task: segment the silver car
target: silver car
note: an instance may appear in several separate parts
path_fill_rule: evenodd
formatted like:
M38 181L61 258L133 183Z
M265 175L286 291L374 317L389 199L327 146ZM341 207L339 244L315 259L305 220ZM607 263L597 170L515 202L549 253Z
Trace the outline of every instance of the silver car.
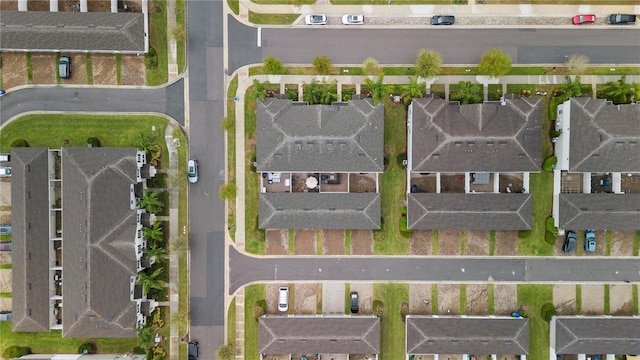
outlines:
M199 180L198 169L198 161L193 159L189 159L187 168L188 172L188 179L190 183L195 183Z
M347 14L342 17L342 23L345 25L359 25L364 23L364 15L360 14Z
M308 25L326 25L327 23L327 16L323 14L310 14L305 17L305 23Z

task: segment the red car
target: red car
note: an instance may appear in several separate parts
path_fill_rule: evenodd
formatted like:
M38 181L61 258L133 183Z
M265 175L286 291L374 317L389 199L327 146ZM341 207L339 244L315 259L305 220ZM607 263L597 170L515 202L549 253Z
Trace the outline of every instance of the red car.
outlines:
M588 15L577 15L573 17L572 21L574 25L579 25L583 24L594 23L596 20L596 15L590 14L586 14Z

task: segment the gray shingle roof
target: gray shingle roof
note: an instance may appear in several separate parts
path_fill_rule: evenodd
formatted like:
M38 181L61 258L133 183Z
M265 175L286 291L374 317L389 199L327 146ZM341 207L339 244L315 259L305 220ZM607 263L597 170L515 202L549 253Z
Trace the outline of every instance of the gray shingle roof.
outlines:
M351 101L334 105L308 105L304 103L295 103L291 100L268 98L265 102L257 101L257 171L338 172L383 172L384 128L384 112L382 104L373 107L370 99Z
M0 48L4 51L16 50L53 51L133 52L145 52L144 14L140 13L76 12L22 11L2 11L0 13Z
M298 354L321 353L344 354L377 354L380 350L380 318L371 316L350 316L338 317L294 316L290 317L280 316L267 316L259 319L259 348L261 354Z
M601 229L634 230L640 229L640 194L636 193L621 194L603 193L595 193L591 194L559 194L559 224L561 228L568 229Z
M259 204L259 228L264 229L311 229L315 228L330 229L380 229L380 194L372 193L261 193Z
M407 354L478 354L519 355L528 354L529 342L529 319L506 317L501 318L493 317L479 317L419 316L408 315L406 319L406 338Z
M12 176L11 184L12 236L12 325L13 331L26 332L38 332L49 331L50 324L49 291L49 255L49 232L48 221L42 221L49 218L48 193L48 148L12 148L11 154Z
M587 317L564 316L555 318L556 353L561 354L640 354L640 317L621 317L601 316Z
M526 230L531 229L532 219L532 195L516 193L504 194L478 193L469 194L457 193L410 193L408 197L408 226L413 229L459 229L482 230Z
M62 155L64 248L63 253L63 288L64 292L63 337L136 337L136 332L132 329L136 319L135 303L130 300L130 277L136 274L136 260L134 243L136 232L136 212L130 208L130 188L136 181L136 148L62 148Z
M412 171L419 172L500 171L539 171L541 166L541 138L542 98L538 97L505 99L506 105L502 106L499 102L490 102L482 104L464 105L457 105L435 97L413 99L411 106L412 110L412 127L411 131L412 143Z
M603 99L582 98L570 99L570 143L569 172L609 172L640 171L640 162L637 155L640 151L640 105L635 104L625 105L614 105Z

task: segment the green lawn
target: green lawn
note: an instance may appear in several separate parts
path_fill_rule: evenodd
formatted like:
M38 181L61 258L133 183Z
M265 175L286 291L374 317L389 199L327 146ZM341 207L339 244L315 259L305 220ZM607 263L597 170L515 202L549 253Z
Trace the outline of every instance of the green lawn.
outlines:
M231 10L235 15L239 15L239 0L227 0L228 5Z
M381 198L382 229L374 232L374 251L376 255L391 254L403 255L409 253L409 240L400 234L401 201L406 198L406 169L396 160L399 154L406 152L407 143L406 120L406 110L403 104L396 104L385 96L385 123L384 127L385 155L387 166L385 171L380 178Z
M168 81L168 59L167 48L168 44L167 35L167 21L166 0L151 0L149 3L149 38L150 46L155 49L158 59L158 66L154 69L146 68L146 79L147 85L152 86L164 84Z
M32 333L20 332L12 332L11 327L11 322L0 322L0 339L2 339L0 346L0 355L8 346L17 346L30 347L33 353L67 353L76 354L79 346L84 343L89 342L95 343L98 353L130 353L137 344L137 338L92 338L88 339L72 338L63 338L60 330L53 330L49 332Z
M4 264L0 264L0 269L12 269L12 265L11 263L7 264L8 263L2 263Z
M552 302L553 294L553 285L530 285L517 285L517 299L520 312L525 316L529 318L530 325L529 332L529 354L526 358L537 359L544 359L549 357L549 324L541 316L541 308L543 304Z
M227 316L228 321L227 322L227 343L235 345L236 341L236 298L234 297L231 302L228 309Z
M186 41L180 40L176 40L177 44L177 58L178 72L179 74L183 72L185 68L186 64ZM185 21L185 0L176 0L176 26L179 27L185 28L185 34L187 34L186 30L187 32Z
M246 90L244 107L245 111L245 211L245 250L250 253L261 254L265 254L265 231L258 228L258 201L259 199L258 176L252 164L256 153L255 142L256 144L256 96L254 87L253 86Z
M384 305L384 312L381 322L381 335L380 358L387 360L406 360L405 349L405 325L401 316L401 307L402 303L408 303L409 299L409 286L406 284L373 284L373 294L374 300L381 300Z
M147 137L155 137L157 144L163 147L163 154L167 153L164 138L164 133L167 123L167 119L157 116L146 115L136 116L109 115L67 114L33 114L23 116L5 125L0 134L0 151L5 152L10 151L10 145L15 139L22 138L26 140L31 147L43 147L58 148L64 146L86 147L88 137L94 136L98 137L103 147L136 146L141 142L140 133ZM152 132L152 125L156 130Z
M266 299L266 285L251 285L246 287L244 291L245 297L245 304L244 309L245 313L244 320L244 358L247 360L256 360L260 359L258 345L258 321L253 314L253 309L256 301Z
M250 23L261 25L259 24L282 25L290 25L301 16L298 14L268 14L256 13L249 10L249 14L248 18Z
M231 126L226 127L227 145L227 183L236 183L236 126L235 128L236 118L235 103L234 98L236 95L238 84L238 78L236 74L231 81L228 87L227 98L227 111L226 118ZM228 213L228 225L231 238L235 241L236 221L235 222L236 210L235 201L227 201Z

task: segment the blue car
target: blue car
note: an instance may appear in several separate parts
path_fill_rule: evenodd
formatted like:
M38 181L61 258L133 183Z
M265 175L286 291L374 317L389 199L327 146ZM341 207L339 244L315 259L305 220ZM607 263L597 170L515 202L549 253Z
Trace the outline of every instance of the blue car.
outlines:
M590 229L587 229L585 233L585 237L584 246L585 252L595 252L596 248L596 236L594 231Z

